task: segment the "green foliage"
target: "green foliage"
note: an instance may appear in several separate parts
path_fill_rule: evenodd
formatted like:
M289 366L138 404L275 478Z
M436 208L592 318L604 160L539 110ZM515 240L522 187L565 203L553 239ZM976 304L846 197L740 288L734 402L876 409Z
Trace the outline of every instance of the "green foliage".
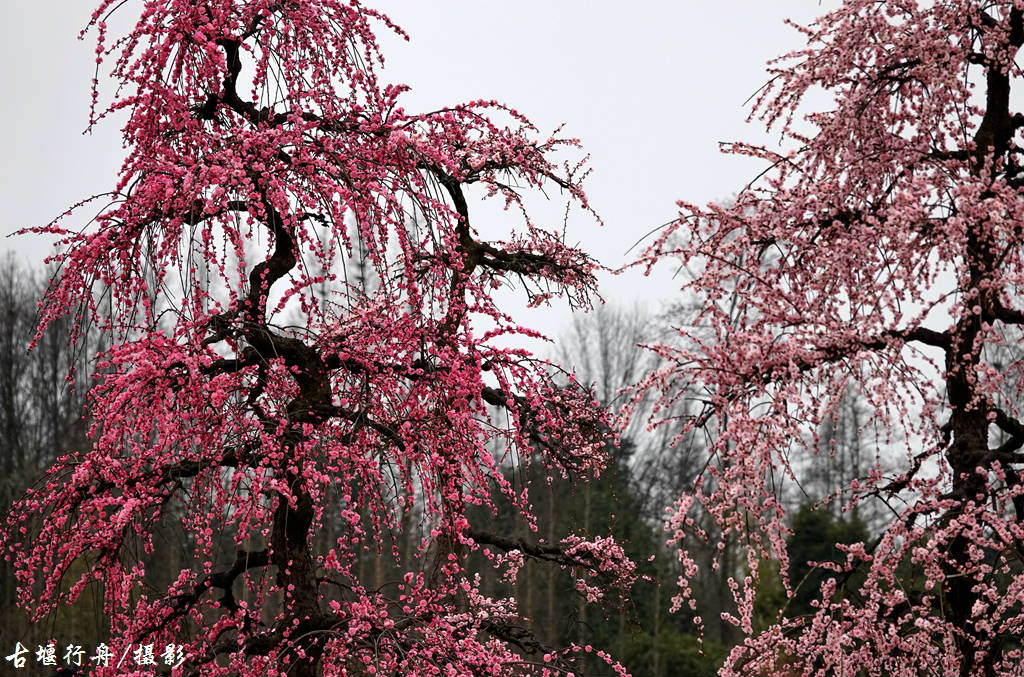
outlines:
M833 574L829 571L810 566L810 562L845 561L845 555L835 545L868 541L869 536L866 524L855 512L846 517L837 518L830 509L808 502L801 505L793 517L791 525L793 532L787 543L790 558L789 575L791 584L794 588L794 595L787 608L787 615L794 616L812 613L811 601L818 597L821 584ZM849 582L855 583L856 575Z
M656 651L659 657L660 670L658 674L672 677L711 677L716 676L728 649L706 638L702 643L696 635L673 629L660 632L656 639L650 632L644 630L630 636L616 656L637 676L653 674L649 666L653 666Z
M754 604L754 619L755 631L761 631L778 622L779 610L786 606L787 599L781 576L779 562L774 560L761 560L758 570L759 574L757 592Z

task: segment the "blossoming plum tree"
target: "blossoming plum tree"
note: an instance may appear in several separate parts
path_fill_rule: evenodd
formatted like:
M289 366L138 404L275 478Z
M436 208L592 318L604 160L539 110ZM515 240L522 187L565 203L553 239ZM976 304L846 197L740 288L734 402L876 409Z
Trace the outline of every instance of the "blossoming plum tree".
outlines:
M727 150L765 160L770 166L728 206L680 204L680 217L646 253L646 262L679 256L693 273L685 286L705 301L700 331L682 330L684 348L656 347L671 364L649 379L669 399L694 396L700 402L688 429L711 428L710 460L694 492L683 497L670 514L669 526L684 563L679 603L690 603L697 566L687 553L687 543L700 536L692 521L697 501L706 504L724 533L748 545L746 574L732 581L737 612L729 617L748 637L729 656L723 674L1018 675L1024 668L1024 479L1024 426L1019 417L1022 327L1024 323L1024 153L1020 146L1024 117L1011 93L1023 81L1017 53L1024 42L1024 2L940 0L934 2L848 0L805 28L808 46L773 63L771 80L756 97L755 114L782 137L782 149L736 143ZM777 624L758 634L751 625L760 560L774 557L787 567L785 514L776 489L784 479L799 477L799 455L816 448L815 431L836 412L849 387L866 399L873 412L864 437L878 440L879 460L871 471L850 481L832 498L849 510L869 500L884 500L893 521L876 540L849 546L819 591L816 613L799 618L780 614ZM810 92L829 97L826 108L801 117ZM882 453L895 453L901 464L895 472L884 469Z
M550 365L509 344L533 332L518 326L491 295L508 277L537 305L557 296L584 307L594 289L594 261L527 215L520 192L557 186L583 211L592 213L581 187L585 166L553 158L571 139L539 138L524 116L495 102L478 101L424 114L408 114L399 104L406 87L381 84L374 24L404 35L387 17L352 0L146 0L134 27L114 39L106 22L125 3L103 0L92 15L98 65L110 62L118 93L103 105L94 80L91 124L120 111L128 154L107 203L83 229L66 228L76 209L38 231L60 236L59 269L41 307L42 326L83 311L116 340L101 358L98 381L90 393L91 449L64 457L9 515L3 546L22 584L22 601L41 617L94 582L102 585L112 640L123 645L185 645L177 675L546 674L571 670L578 647L545 647L525 630L511 600L489 599L463 568L469 552L484 550L498 567L534 558L572 569L590 599L635 580L635 568L612 539L574 535L556 544L485 532L466 519L470 506L489 506L502 493L529 519L529 488L512 486L490 449L503 448L506 460L539 455L553 472L580 477L600 471L612 436L605 415L585 388L557 386ZM360 580L354 562L415 509L422 511L423 544L401 562L405 579L377 589ZM166 589L147 583L147 563L164 555L150 528L164 514L179 514L188 538L187 558ZM504 241L484 241L469 218L473 184L523 217L524 228ZM375 281L372 291L343 275L356 240ZM313 537L326 520L340 520L346 529L321 552ZM91 666L97 675L149 674L130 660L118 667Z

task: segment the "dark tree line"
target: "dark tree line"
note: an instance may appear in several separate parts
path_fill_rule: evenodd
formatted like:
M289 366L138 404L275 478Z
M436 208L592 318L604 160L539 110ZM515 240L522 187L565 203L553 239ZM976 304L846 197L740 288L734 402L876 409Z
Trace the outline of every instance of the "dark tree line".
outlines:
M54 271L32 267L19 260L14 253L8 253L0 259L0 430L0 512L6 513L14 499L22 495L57 457L85 443L87 433L84 418L88 385L95 355L103 346L102 337L84 327L87 338L76 351L68 348L71 318L61 318L36 338L37 305ZM31 623L16 606L16 585L9 563L0 561L0 648L9 650L18 641L33 647L53 635L62 635L80 642L102 641L97 634L99 611L90 608L93 600L89 594L75 608L66 610L55 617Z

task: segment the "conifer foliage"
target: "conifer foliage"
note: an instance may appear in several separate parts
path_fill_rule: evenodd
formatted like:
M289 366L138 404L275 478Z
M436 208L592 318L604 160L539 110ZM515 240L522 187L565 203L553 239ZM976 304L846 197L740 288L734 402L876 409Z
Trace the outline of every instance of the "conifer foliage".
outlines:
M687 288L706 301L700 324L712 334L682 330L687 349L658 348L672 364L649 381L672 397L696 397L701 403L690 425L712 429L709 463L695 493L681 498L669 521L684 564L679 603L687 604L697 567L686 546L700 536L693 522L697 501L705 503L723 532L749 545L747 573L734 581L735 623L749 638L731 653L724 674L1019 675L1024 667L1020 638L1024 633L1024 427L1018 409L1024 270L1024 161L1021 144L1024 116L1012 91L1023 83L1019 51L1024 41L1024 3L941 0L933 2L848 0L802 30L808 46L771 63L771 80L756 96L754 112L781 141L782 148L735 144L728 151L763 159L769 166L727 207L680 203L681 217L648 252L649 263L660 257L682 258L694 275ZM831 498L849 511L867 501L884 500L892 522L879 538L840 547L844 555L821 585L813 614L785 616L761 634L751 624L759 561L777 559L787 571L786 522L778 491L798 477L802 455L817 449L816 431L836 413L850 387L869 404L873 418L863 423L862 438L877 440L879 460L869 472L851 480ZM731 316L717 301L738 296ZM886 455L895 450L898 467L886 466Z
M538 305L558 296L584 308L594 290L595 262L563 241L561 229L531 220L522 200L527 191L560 190L583 213L593 215L581 186L585 166L555 159L576 140L540 137L524 116L494 101L478 101L418 115L401 108L405 86L382 84L376 29L403 33L387 17L350 0L145 0L126 34L112 35L111 14L120 26L135 5L103 0L85 32L95 34L97 69L111 69L117 93L107 102L95 80L91 124L120 111L127 153L117 185L85 227L77 208L39 231L60 236L59 270L42 305L43 328L65 314L87 317L115 340L103 354L90 399L91 447L64 457L10 513L2 546L17 568L23 601L41 617L96 582L102 588L112 643L186 647L176 675L545 674L570 670L580 647L546 647L523 628L512 601L487 598L463 568L469 553L480 551L512 577L525 557L570 569L589 598L632 585L636 569L612 538L575 534L556 544L475 530L466 517L471 506L492 507L498 493L529 517L529 489L505 478L507 464L537 456L552 473L579 478L601 471L612 436L605 415L585 388L556 386L550 365L511 345L533 332L517 325L491 294L508 280ZM399 553L405 578L376 589L359 580L354 561L409 525L423 531L421 546ZM182 566L166 587L148 580L146 562L166 556L150 529L162 515L179 515L187 536ZM481 239L470 218L474 196L498 199L523 225L501 242ZM373 273L373 289L344 273L355 252ZM128 663L92 668L97 675L147 673ZM318 550L315 537L330 520L339 538Z

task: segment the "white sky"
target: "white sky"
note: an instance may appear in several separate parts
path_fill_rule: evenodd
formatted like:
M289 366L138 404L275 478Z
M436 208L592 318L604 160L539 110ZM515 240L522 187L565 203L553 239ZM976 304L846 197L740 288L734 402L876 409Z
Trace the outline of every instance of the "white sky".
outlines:
M787 15L802 23L825 10L816 0L738 0L730 3L684 0L520 0L514 3L479 0L367 0L366 4L383 10L412 36L409 44L380 34L388 64L382 79L413 86L404 104L408 111L426 110L478 98L502 100L530 117L545 135L564 121L564 133L581 139L594 167L587 193L607 224L602 230L578 218L570 224L570 236L606 266L617 267L629 261L626 251L644 234L673 217L677 198L699 203L726 198L759 172L757 162L718 153L719 141L766 139L758 122L747 125L744 101L766 81L765 60L802 46L801 36L782 22ZM95 3L87 0L4 0L0 5L0 90L9 94L0 112L2 122L1 233L44 223L80 199L111 188L123 153L117 122L107 123L90 136L82 136L88 112L93 40L75 40ZM635 275L605 279L602 295L621 304L643 299L652 308L674 288L668 267L656 283ZM16 249L27 262L40 261L49 249L41 239L0 238L2 250ZM533 313L523 322L556 336L569 315L561 307ZM131 0L121 12L131 12L138 0Z

